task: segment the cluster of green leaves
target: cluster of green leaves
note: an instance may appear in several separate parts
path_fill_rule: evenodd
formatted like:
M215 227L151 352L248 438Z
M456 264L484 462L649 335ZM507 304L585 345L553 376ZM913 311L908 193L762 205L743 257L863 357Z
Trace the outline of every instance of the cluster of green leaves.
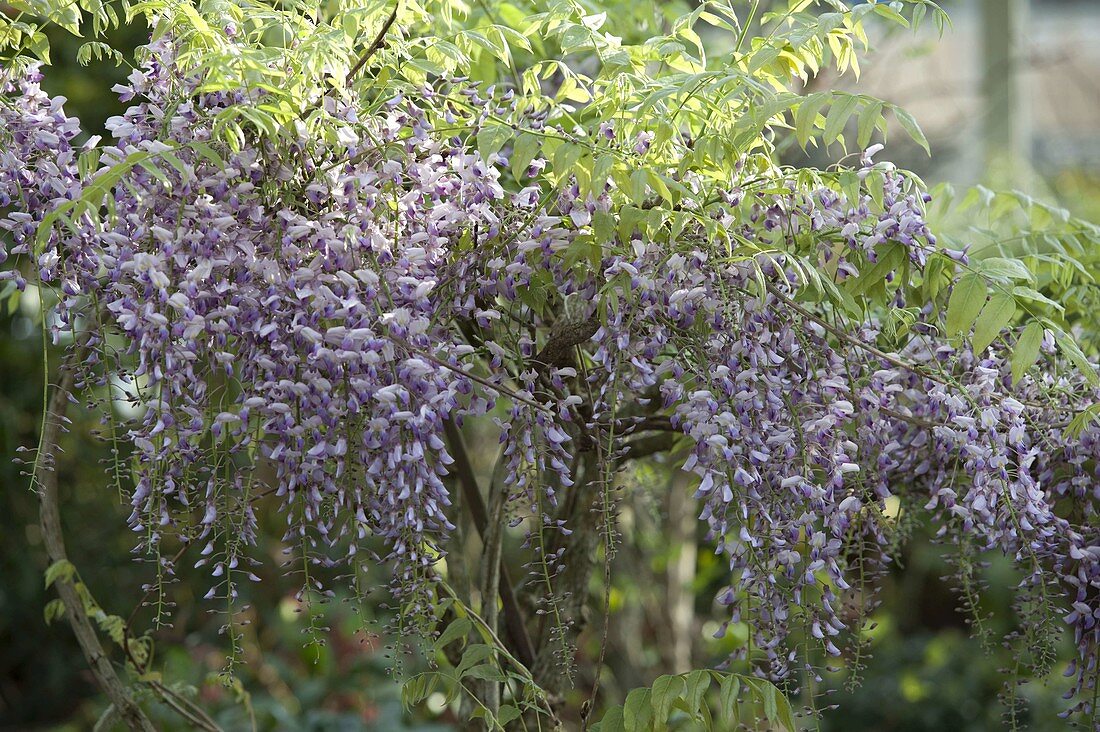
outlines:
M755 677L709 670L697 670L685 674L660 676L650 687L631 690L623 705L610 708L601 721L592 727L594 732L689 730L714 730L739 729L743 722L760 717L773 729L794 732L798 729L791 706L780 690L768 681Z
M433 646L439 667L412 676L402 684L402 701L410 710L437 692L443 695L444 704L449 705L460 699L473 704L468 719L483 719L490 730L505 730L510 723L522 717L530 717L552 719L554 715L548 700L526 667L511 655L493 631L479 616L453 594L443 598L436 605L437 614L452 618L442 629ZM500 684L507 690L503 703L495 709L482 702L476 685L484 682Z
M953 248L969 247L972 268L957 288L948 312L948 335L966 331L974 323L976 350L998 323L1018 322L1025 326L1013 356L1014 375L1022 373L1036 360L1040 327L1052 332L1067 359L1095 382L1095 370L1087 366L1086 354L1093 357L1098 353L1098 288L1094 278L1100 250L1100 227L1018 191L993 191L979 185L960 196L946 183L933 189L934 203L929 217L949 234L943 240ZM981 308L988 290L990 303Z
M554 710L528 670L508 652L503 643L475 612L450 593L436 605L440 616L449 618L432 646L438 666L410 677L402 685L402 701L410 710L438 693L447 707L461 700L472 706L467 719L482 719L490 730L505 730L518 719L554 719ZM732 728L756 716L790 732L797 729L790 703L776 686L761 678L710 670L698 670L685 674L660 676L650 687L631 690L623 704L610 707L591 729L595 731L644 730L655 732L677 729L714 730ZM482 702L476 685L484 682L499 683L507 691L499 708L491 708Z
M78 37L89 32L94 36L101 36L111 29L119 26L122 19L113 2L100 0L67 0L61 3L50 0L9 0L4 3L15 12L10 15L0 11L0 57L9 62L27 52L44 63L50 63L50 45L46 30L51 26L56 26ZM89 61L93 58L111 58L121 62L122 54L101 41L90 41L80 48L80 57Z

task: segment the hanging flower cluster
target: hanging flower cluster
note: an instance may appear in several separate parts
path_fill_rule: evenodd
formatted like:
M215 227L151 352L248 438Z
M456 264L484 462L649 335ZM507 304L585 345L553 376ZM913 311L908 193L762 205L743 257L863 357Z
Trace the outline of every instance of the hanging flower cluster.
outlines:
M595 261L570 255L579 232L589 233L595 216L613 213L611 183L595 195L567 184L551 198L537 157L512 192L505 189L507 153L482 156L435 123L436 113L475 127L491 115L539 131L546 118L518 111L515 98L452 82L463 111L428 87L419 100L398 96L371 113L326 100L334 133L324 142L299 129L277 138L243 136L240 150L228 149L216 131L227 110L255 102L244 91L211 93L173 69L171 42L164 40L118 93L134 106L108 124L114 144L100 148L100 168L80 172L77 123L39 89L37 69L4 84L0 118L0 224L11 240L0 258L33 259L41 282L59 288L58 329L91 327L91 361L119 373L143 411L127 433L137 455L130 524L150 552L172 535L196 542L217 583L209 596L235 597L256 534L255 497L275 492L288 522L285 539L308 565L354 558L370 536L386 541L399 594L426 588L451 528L446 424L472 415L495 414L504 446L503 479L514 518L567 533L552 508L574 484L577 455L594 450L612 461L630 436L658 425L687 442L685 469L699 476L696 498L716 549L728 559L732 579L718 600L752 630L744 651L782 678L801 662L788 638L797 631L836 656L852 595L892 561L891 499L928 510L946 541L971 541L1008 554L1063 612L1079 647L1077 699L1091 713L1100 643L1100 526L1096 520L1099 432L1092 426L1071 439L1063 428L1089 393L1075 377L1033 372L1014 386L1004 353L949 346L936 335L937 309L925 305L898 353L877 348L880 324L872 320L854 331L798 296L809 285L792 243L811 240L814 263L841 281L874 264L883 243L902 245L907 265L921 270L939 248L921 213L927 200L901 173L865 158L857 172L866 184L856 200L827 187L763 194L734 180L721 204L702 211L753 248L743 257L687 226L673 245L639 236L603 242ZM41 222L113 175L105 211L83 211L36 244ZM621 141L642 156L650 139ZM25 287L19 268L1 274ZM614 143L617 131L605 124L599 134ZM558 549L547 561L569 562Z

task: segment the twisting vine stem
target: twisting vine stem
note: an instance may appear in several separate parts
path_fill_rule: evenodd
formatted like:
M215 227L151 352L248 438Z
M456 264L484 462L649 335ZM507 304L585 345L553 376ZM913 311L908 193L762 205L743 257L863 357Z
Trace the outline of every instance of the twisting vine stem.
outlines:
M48 404L40 443L41 447L34 464L33 474L40 501L40 523L51 567L68 560L61 524L56 467L61 429L78 365L84 358L86 351L85 347L75 347L69 351L59 370L58 381ZM98 685L107 696L118 717L129 729L144 732L155 732L155 729L139 705L133 700L106 653L89 619L74 575L62 575L54 582L66 612L66 616Z

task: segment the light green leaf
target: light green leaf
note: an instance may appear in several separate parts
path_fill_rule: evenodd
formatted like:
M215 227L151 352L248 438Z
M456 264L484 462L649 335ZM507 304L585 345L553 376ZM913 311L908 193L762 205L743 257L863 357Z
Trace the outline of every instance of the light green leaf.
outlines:
M539 138L529 133L524 133L519 136L514 145L510 161L513 177L518 181L523 179L530 164L536 155L540 147Z
M652 710L650 702L651 692L649 688L638 688L630 692L623 707L623 717L624 725L627 730L647 730L652 722Z
M858 119L857 145L861 150L866 148L870 142L875 128L882 118L882 111L885 104L876 101L865 106L860 112Z
M631 201L638 205L644 203L647 189L647 185L649 181L648 170L644 168L639 168L632 173L630 177L630 195Z
M572 168L577 162L585 151L583 147L570 143L563 143L554 152L552 157L553 167L555 172L559 178L563 180L572 174Z
M483 160L488 160L491 155L499 152L506 142L513 136L514 132L507 126L496 124L491 124L482 128L477 135L477 141L478 151Z
M472 627L472 622L469 618L463 617L455 620L447 626L436 641L434 645L437 650L440 650L453 641L460 638L465 638L468 634Z
M44 620L46 625L50 625L54 621L64 616L65 608L63 601L59 598L55 598L47 603L44 608Z
M1060 312L1064 312L1064 307L1059 303L1051 299L1030 287L1019 285L1013 288L1013 295L1019 298L1030 300L1041 303Z
M953 336L968 330L981 311L986 301L986 283L978 274L969 274L960 279L956 284L949 300L946 317L946 330L948 336Z
M655 721L659 724L666 723L670 715L673 703L682 691L684 687L683 679L679 676L663 675L656 679L651 688L650 702L653 709Z
M992 257L978 261L976 266L980 272L990 277L1000 279L1019 279L1031 282L1034 278L1031 272L1020 260L997 257Z
M922 147L929 156L930 154L930 147L928 141L916 120L910 113L898 106L893 106L892 110L899 123L912 139Z
M75 573L75 566L67 560L63 559L51 564L45 573L45 588L48 588L58 580L65 581L71 581Z
M720 709L727 719L735 723L739 722L740 712L739 694L741 685L740 679L737 675L731 674L727 674L722 677L720 686L719 703Z
M1077 439L1088 426L1100 420L1100 402L1089 406L1077 414L1065 429L1066 436L1072 439Z
M1012 353L1010 361L1013 383L1017 383L1038 358L1043 336L1043 328L1038 322L1030 322L1017 341Z
M1082 373L1091 385L1095 387L1100 386L1100 374L1098 374L1095 366L1091 364L1078 345L1070 335L1058 328L1052 328L1054 336L1059 348Z
M50 47L48 38L43 32L36 32L28 37L27 44L29 49L35 56L39 60L46 64L50 64Z
M813 133L818 115L820 111L829 98L829 94L821 92L809 95L800 104L795 114L795 130L796 138L800 146L805 149L806 145Z
M848 120L857 106L859 98L853 95L843 95L834 98L826 119L822 138L825 145L831 145L841 135Z
M982 311L975 326L973 345L975 354L982 354L986 349L1010 321L1015 313L1017 305L1015 299L1010 295L998 292L993 295L988 303Z

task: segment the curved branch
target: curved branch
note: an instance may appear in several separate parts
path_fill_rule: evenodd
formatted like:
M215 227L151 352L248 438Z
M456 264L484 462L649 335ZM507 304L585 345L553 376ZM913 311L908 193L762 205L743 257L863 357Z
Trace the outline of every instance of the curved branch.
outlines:
M348 73L345 80L345 84L350 84L354 77L364 66L367 62L385 43L385 37L396 19L397 13L401 2L395 2L393 9L381 27L374 40L366 50L359 58L356 63Z
M56 468L56 458L59 451L59 439L77 366L84 358L85 348L74 347L68 354L61 367L57 385L49 401L41 439L41 448L35 462L33 474L40 501L40 523L51 566L68 560L61 527ZM139 705L132 699L104 650L89 619L75 582L71 577L61 576L55 583L69 622L97 683L109 699L115 714L129 729L144 732L155 732L155 729Z

